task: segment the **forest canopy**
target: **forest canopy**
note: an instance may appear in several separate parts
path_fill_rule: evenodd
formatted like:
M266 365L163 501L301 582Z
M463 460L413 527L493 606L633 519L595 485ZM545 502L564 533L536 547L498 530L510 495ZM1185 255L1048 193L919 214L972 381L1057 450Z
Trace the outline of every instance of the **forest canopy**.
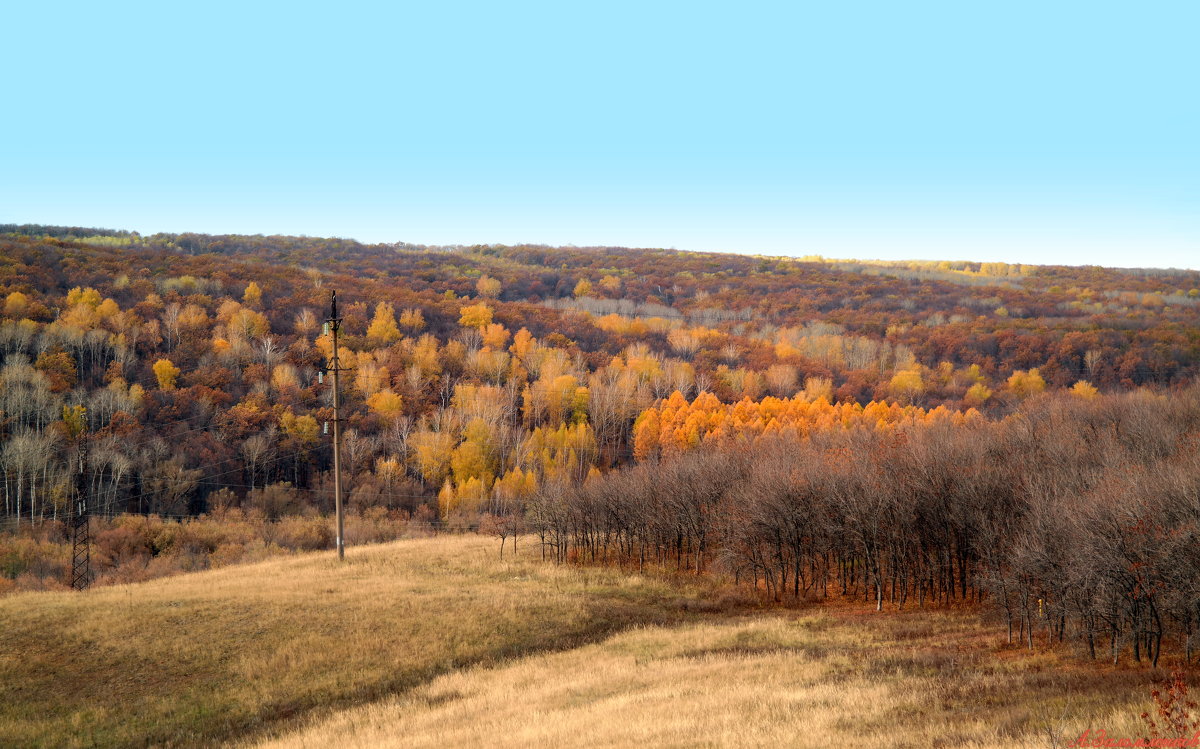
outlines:
M319 376L332 351L323 326L333 288L341 299L345 483L352 509L384 508L441 523L524 501L549 484L578 483L590 475L686 449L781 431L803 436L830 428L949 419L962 423L1002 420L1029 402L1063 392L1080 401L1138 389L1174 393L1194 379L1200 359L1200 272L966 262L879 262L713 254L605 247L367 245L350 240L301 237L139 233L84 228L0 225L0 427L6 518L12 523L60 515L70 490L71 447L87 434L90 487L101 511L193 515L243 503L252 491L284 485L298 496L282 512L326 511L330 504L330 379Z

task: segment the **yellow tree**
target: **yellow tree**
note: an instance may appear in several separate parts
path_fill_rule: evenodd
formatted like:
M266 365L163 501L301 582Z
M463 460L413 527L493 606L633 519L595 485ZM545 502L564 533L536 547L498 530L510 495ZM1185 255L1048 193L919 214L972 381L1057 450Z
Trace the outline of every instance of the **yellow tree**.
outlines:
M986 378L978 364L972 364L960 373L964 380L973 383L983 383L986 379Z
M403 401L401 396L390 389L385 389L377 392L367 399L367 406L387 421L393 421L403 415Z
M497 350L503 349L507 344L510 335L508 330L502 325L495 323L491 323L482 329L482 340L484 345Z
M805 381L805 386L802 394L805 401L814 402L823 399L827 402L832 403L833 399L833 383L831 378L814 376L812 377L807 377Z
M262 289L257 283L252 281L248 285L245 290L243 296L243 302L248 305L256 307L261 306L262 294Z
M478 304L465 306L460 309L460 318L459 322L463 327L481 329L492 323L493 317L493 311L487 304Z
M317 441L320 429L316 419L308 414L297 416L289 410L283 413L279 419L280 426L284 429L285 433L297 440L302 445L311 445Z
M412 449L411 459L427 484L436 485L442 482L448 474L451 453L457 441L452 434L445 432L435 432L422 430L409 438Z
M60 314L60 322L68 326L82 330L89 330L98 326L102 318L101 314L98 310L103 301L99 292L93 288L74 287L67 295L67 309ZM112 314L115 302L108 306L107 313Z
M636 421L634 427L634 455L637 460L643 460L651 456L658 450L661 428L659 414L657 409L651 408L641 414Z
M425 324L425 320L422 312L418 309L405 309L401 314L399 324L409 331L417 332L424 328Z
M1070 390L1071 394L1082 399L1089 400L1098 396L1098 389L1086 380L1080 380L1074 384Z
M301 387L298 372L294 365L287 362L276 365L272 371L271 380L271 385L278 391L297 390Z
M492 278L485 274L477 281L476 288L480 296L484 298L493 299L497 298L501 291L502 286L499 280Z
M460 486L465 482L473 478L479 478L490 477L489 462L483 446L473 441L466 441L455 448L451 455L451 470L456 482Z
M394 455L385 458L381 457L376 459L375 468L374 472L377 479L383 482L385 486L391 487L404 477L404 472L402 463L399 457Z
M527 361L537 347L537 341L527 328L522 327L516 334L509 350L519 359L523 361Z
M457 484L461 487L468 479L477 478L489 482L495 470L494 442L490 428L482 418L476 418L471 421L464 433L464 440L451 454L451 469Z
M924 392L925 387L920 370L915 368L897 372L889 382L889 393L898 400L905 402L909 402Z
M444 519L448 518L451 512L455 509L457 504L454 489L451 481L448 477L444 482L441 489L438 494L438 503L441 516Z
M74 287L68 292L67 299L67 306L72 307L78 305L85 305L95 309L102 301L102 296L96 289L90 288Z
M235 334L246 340L262 337L271 331L269 322L265 316L250 309L242 308L234 312L229 318L228 327L230 333Z
M366 335L369 342L377 346L384 346L389 345L399 339L401 335L397 323L393 306L385 302L380 302L376 307L374 316Z
M360 364L355 373L355 383L364 395L371 396L391 386L391 375L387 368L379 365L373 361L367 361Z
M177 379L181 370L168 359L164 358L160 358L155 363L152 368L157 380L159 386L161 390L168 391L175 389Z
M969 406L973 407L977 407L985 403L993 394L991 390L981 382L975 382L967 391L964 397L964 403Z
M20 317L26 314L29 307L30 301L29 297L25 294L18 291L14 291L6 296L4 308L4 314L13 317Z
M496 479L493 488L493 493L500 504L510 506L519 504L536 493L538 485L536 472L532 470L523 471L519 466L515 466L501 478Z
M412 352L411 364L419 369L423 376L430 377L440 374L442 368L439 356L438 342L436 338L429 334L423 334L414 346Z
M491 488L491 479L486 477L471 477L457 487L455 493L455 509L466 511L475 511L479 509Z
M524 402L524 417L530 424L536 424L546 421L555 425L568 420L576 422L586 418L588 399L587 387L581 387L577 378L569 374L561 374L553 377L543 376L523 392Z
M494 382L499 382L510 367L510 355L505 351L501 350L497 351L489 347L485 347L468 355L468 368L479 377L484 380Z
M1020 400L1044 391L1046 384L1036 367L1027 371L1017 370L1008 378L1007 383L1009 390Z

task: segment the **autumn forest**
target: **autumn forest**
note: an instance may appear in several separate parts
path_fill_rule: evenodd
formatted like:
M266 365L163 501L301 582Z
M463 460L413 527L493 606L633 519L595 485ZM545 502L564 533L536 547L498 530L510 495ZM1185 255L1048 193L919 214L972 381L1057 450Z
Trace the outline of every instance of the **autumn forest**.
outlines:
M93 504L96 582L126 581L331 545L332 341L325 324L333 290L339 298L343 478L350 544L471 529L535 546L547 559L728 574L778 603L850 595L881 609L954 602L985 603L1003 619L1011 642L1074 639L1092 656L1157 661L1166 641L1190 659L1200 616L1200 504L1200 388L1200 272L959 262L881 262L726 255L602 247L367 245L341 239L137 233L80 228L0 225L0 428L4 534L0 539L0 591L64 586L69 568L66 522L72 498L84 492Z

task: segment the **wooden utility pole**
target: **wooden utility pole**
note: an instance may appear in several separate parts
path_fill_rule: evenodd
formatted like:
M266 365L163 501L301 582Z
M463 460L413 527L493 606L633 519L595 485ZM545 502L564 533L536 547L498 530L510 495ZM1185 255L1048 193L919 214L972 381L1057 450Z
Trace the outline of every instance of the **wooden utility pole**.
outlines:
M338 337L341 321L337 311L336 291L331 292L331 310L327 325L332 338L333 409L334 413L333 436L333 459L336 529L336 546L339 561L344 560L344 525L340 470L340 404L339 381L340 367L338 343Z

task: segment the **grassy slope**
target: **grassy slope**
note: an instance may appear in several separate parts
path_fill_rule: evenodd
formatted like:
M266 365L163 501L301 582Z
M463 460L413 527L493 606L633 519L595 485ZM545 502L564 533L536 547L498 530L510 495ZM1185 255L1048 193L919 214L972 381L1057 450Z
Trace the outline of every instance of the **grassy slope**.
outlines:
M496 542L476 537L450 537L351 549L344 565L321 553L74 594L33 592L0 599L0 746L183 745L276 738L281 745L507 746L546 745L1054 746L1049 735L1067 736L1089 726L1131 736L1139 732L1148 672L1089 665L1069 657L1004 648L996 626L983 627L974 614L923 611L877 614L838 604L803 610L697 616L683 611L715 607L680 605L693 597L711 601L716 591L614 571L542 565L527 547L520 561L495 559Z
M500 668L471 668L446 675L399 697L350 710L267 743L276 748L340 746L446 747L603 746L719 746L1056 747L1085 728L1106 729L1110 735L1140 736L1146 674L1073 665L1052 654L1032 655L998 651L994 629L982 630L976 617L968 614L917 612L899 615L861 616L822 610L628 631L572 651L530 657Z
M84 593L24 593L0 599L0 746L175 745L209 744L254 733L314 710L351 706L421 684L440 673L472 664L493 663L533 652L577 646L638 622L668 622L684 616L679 597L695 594L669 583L607 570L584 570L540 564L528 550L519 561L496 561L496 542L477 537L451 537L349 549L343 566L325 552L129 585L97 588Z

